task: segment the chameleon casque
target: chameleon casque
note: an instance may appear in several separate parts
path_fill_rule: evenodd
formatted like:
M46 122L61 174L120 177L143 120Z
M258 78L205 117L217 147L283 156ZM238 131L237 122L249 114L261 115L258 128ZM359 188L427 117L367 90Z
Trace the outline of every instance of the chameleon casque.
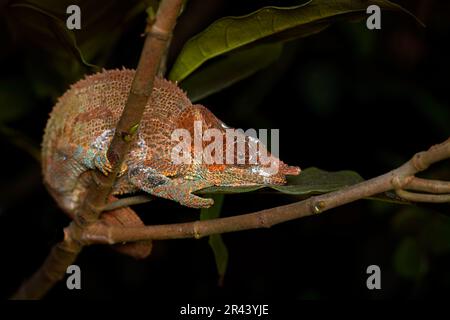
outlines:
M185 206L196 208L210 207L214 200L197 196L193 192L212 186L243 186L277 184L285 184L285 175L297 175L301 170L297 167L288 166L269 153L270 161L278 161L278 172L269 176L265 170L266 164L204 164L200 163L182 164L174 164L171 158L172 149L179 143L171 139L172 132L178 128L184 128L193 133L194 121L201 121L203 129L216 128L225 134L226 125L202 105L193 105L186 95L176 84L164 79L156 78L151 98L146 108L134 142L114 186L110 201L115 201L114 196L142 191L155 196L176 201ZM106 152L123 109L130 90L134 74L133 70L123 69L105 71L89 76L77 82L58 100L51 113L46 127L42 145L42 159L44 183L61 208L72 218L86 195L89 172L97 169L107 175L111 169ZM131 208L121 208L101 214L105 223L120 224L128 226L144 224ZM118 250L136 257L146 257L150 252L150 246L148 242L117 245ZM257 141L259 149L265 147Z

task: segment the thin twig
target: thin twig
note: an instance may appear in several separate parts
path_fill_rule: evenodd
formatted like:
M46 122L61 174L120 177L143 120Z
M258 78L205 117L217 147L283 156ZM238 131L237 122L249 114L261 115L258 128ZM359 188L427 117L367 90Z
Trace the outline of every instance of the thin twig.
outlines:
M448 181L444 181L424 179L422 178L413 177L409 183L404 187L404 189L416 191L420 191L437 194L441 194L450 193L450 182Z
M398 189L400 190L396 190L397 195L402 198L409 201L416 202L438 203L445 203L450 202L450 194L427 194L421 193L411 192L404 190Z
M445 159L450 158L450 138L444 143L434 146L427 151L418 153L410 160L400 167L386 174L340 190L323 195L310 198L300 202L248 214L231 217L177 224L139 227L122 227L108 226L99 223L92 225L84 231L81 238L83 242L92 244L96 243L109 244L150 239L154 240L188 238L198 238L214 234L259 228L267 228L279 223L323 212L335 207L397 188L399 181L407 181L418 172L424 170L434 163Z
M135 196L129 197L119 199L115 201L109 203L104 207L104 211L109 211L114 210L119 208L128 207L134 205L147 203L153 200L153 197L149 195L139 195Z

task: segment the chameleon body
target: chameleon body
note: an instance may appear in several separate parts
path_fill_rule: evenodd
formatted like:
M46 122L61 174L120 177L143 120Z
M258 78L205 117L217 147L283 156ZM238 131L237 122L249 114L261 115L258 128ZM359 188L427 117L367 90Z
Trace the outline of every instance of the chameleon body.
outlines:
M116 181L112 194L117 195L143 191L155 196L176 201L185 206L196 208L210 207L214 200L197 196L193 192L212 186L243 186L285 183L285 175L297 175L301 170L297 167L289 167L269 153L270 162L277 161L280 168L276 174L268 175L263 164L205 164L196 162L188 164L175 164L172 160L172 151L179 142L171 138L174 130L181 128L193 133L194 122L202 124L203 130L214 128L225 134L226 125L202 105L193 105L185 94L176 84L158 77L155 81L151 99L146 107L137 135L126 158L120 175ZM58 101L52 111L46 127L42 145L42 156L44 183L63 210L72 218L85 197L87 188L87 172L98 169L106 175L110 172L111 166L106 156L106 152L125 104L134 75L134 70L123 69L105 71L89 76L73 85ZM131 216L135 215L131 209L123 208L111 213L120 224L141 224L138 216L120 221L125 215ZM245 137L247 144L249 138Z

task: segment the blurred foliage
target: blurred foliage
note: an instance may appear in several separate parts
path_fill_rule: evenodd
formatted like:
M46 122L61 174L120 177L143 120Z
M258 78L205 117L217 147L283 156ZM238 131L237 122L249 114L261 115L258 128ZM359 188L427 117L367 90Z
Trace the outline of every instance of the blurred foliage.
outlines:
M209 236L209 245L213 251L216 263L216 267L218 272L219 278L219 285L223 285L224 278L226 271L228 263L228 256L229 258L228 250L223 240L222 235L217 234ZM224 195L207 195L214 200L214 205L209 208L205 208L201 209L200 216L200 220L204 220L215 219L220 217L220 213L222 209L224 199Z
M280 58L283 46L279 43L273 44L259 45L249 49L245 49L229 54L223 55L213 63L199 69L179 84L187 93L193 103L219 91L241 80L250 76L260 70L266 67L275 61Z
M21 132L10 128L4 125L0 124L0 134L7 138L9 142L21 149L25 151L39 163L40 163L41 159L40 150L36 146L34 142L32 141Z
M424 276L428 271L428 260L423 254L415 239L409 237L403 239L400 243L396 251L394 258L394 264L397 271L401 276L409 278L420 278Z
M98 71L99 66L103 66L114 52L117 42L139 15L143 15L146 8L156 4L154 0L138 1L98 1L94 2L86 0L75 1L67 0L60 1L50 0L14 0L6 3L1 13L1 17L8 31L9 36L7 48L15 48L23 46L32 45L38 48L36 53L27 57L34 59L25 66L32 81L38 85L47 83L41 77L43 73L59 78L66 85L80 78L83 74ZM70 4L76 4L82 8L82 30L68 30L65 22L67 18L66 9ZM56 99L52 88L41 87L39 92L41 96L47 95ZM47 65L45 70L40 70L39 60L51 57L52 63Z
M21 79L14 77L8 77L8 78L0 80L0 99L2 106L0 114L0 123L6 123L18 118L22 116L27 112L32 98L28 92L18 91L14 88L26 88L26 82Z
M9 8L18 9L23 9L32 11L39 14L37 15L33 15L28 16L25 14L26 19L23 20L32 25L30 26L44 26L41 30L40 27L37 31L50 37L51 36L58 40L63 47L69 52L81 63L89 67L97 67L87 62L76 42L74 31L67 29L67 28L64 20L54 15L46 8L41 8L38 4L26 3L27 2L19 3L12 3ZM46 34L47 31L51 31L51 34Z
M450 217L441 215L432 215L426 210L422 208L413 206L411 207L406 207L399 212L392 220L392 227L396 233L402 237L394 254L394 265L398 273L407 278L420 278L426 275L429 270L429 261L435 256L441 256L450 254Z

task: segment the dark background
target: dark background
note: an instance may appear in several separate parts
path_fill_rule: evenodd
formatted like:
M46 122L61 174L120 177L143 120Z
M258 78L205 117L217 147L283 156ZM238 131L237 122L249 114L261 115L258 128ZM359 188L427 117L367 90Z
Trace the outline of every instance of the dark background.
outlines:
M402 14L382 13L382 31L368 31L364 22L335 24L322 33L286 44L281 58L268 68L201 102L226 123L237 128L279 128L281 157L285 162L305 168L315 166L330 171L351 169L368 178L381 174L400 165L415 153L449 137L450 103L448 95L450 6L447 0L398 1L425 22L427 27L422 29L410 18ZM48 294L47 299L84 299L139 298L151 303L157 301L240 300L259 299L263 301L313 299L358 298L368 299L449 297L450 285L450 233L449 206L409 206L369 201L359 201L319 215L282 224L267 230L247 231L223 235L229 250L229 264L223 286L219 287L213 254L206 239L156 242L153 254L144 261L137 261L100 246L86 248L77 261L82 271L82 291L68 291L63 281ZM0 187L0 297L6 298L38 268L54 243L62 238L62 229L70 221L58 208L42 184L39 163L30 155L39 145L48 114L56 100L73 82L93 70L81 65L64 45L45 17L10 5L20 1L0 1L0 129L1 170ZM136 8L137 1L44 1L33 1L49 7L55 15L64 19L66 5L76 3L82 7L82 30L74 33L88 61L107 69L136 66L143 40L141 36L145 23L145 12ZM246 14L266 5L294 5L296 1L211 1L191 0L177 27L169 60L170 65L186 40L220 17ZM250 212L292 202L297 199L276 193L256 192L226 196L222 215L227 216ZM181 207L172 202L160 200L135 208L147 224L191 221L198 218L198 211ZM373 264L380 265L382 274L382 290L369 291L366 287L366 267ZM431 168L427 176L443 179L450 179L449 161Z

